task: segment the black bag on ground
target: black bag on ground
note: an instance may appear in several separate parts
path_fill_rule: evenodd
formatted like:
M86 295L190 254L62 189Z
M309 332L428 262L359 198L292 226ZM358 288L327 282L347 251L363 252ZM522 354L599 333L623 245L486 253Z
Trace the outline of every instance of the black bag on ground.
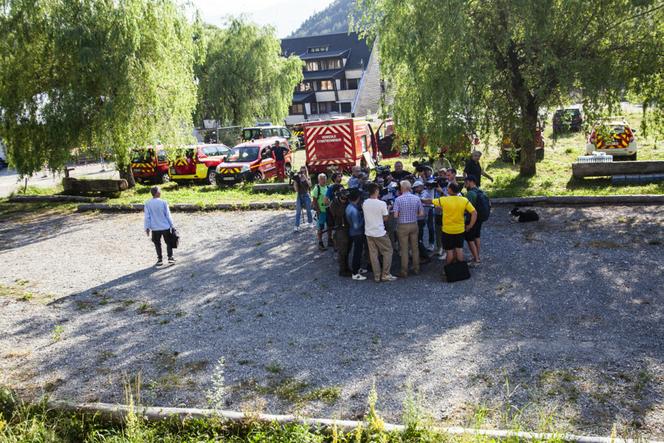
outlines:
M179 245L180 236L176 228L171 228L170 233L170 244L173 249L177 249Z
M445 266L444 270L447 282L453 282L465 280L469 279L471 277L469 269L467 262L456 262Z

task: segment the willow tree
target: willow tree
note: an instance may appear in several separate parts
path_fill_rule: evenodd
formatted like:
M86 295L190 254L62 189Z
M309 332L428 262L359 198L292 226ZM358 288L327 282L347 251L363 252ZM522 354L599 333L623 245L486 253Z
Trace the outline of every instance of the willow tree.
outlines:
M662 58L662 27L664 4L659 0L606 0L599 2L582 0L358 0L358 8L364 15L358 27L378 36L383 76L391 82L395 97L393 111L401 134L413 140L425 135L430 145L449 144L458 139L460 131L473 131L476 127L499 134L513 127L522 143L520 173L525 176L536 174L535 144L534 139L540 111L565 102L572 92L581 91L586 110L591 113L618 102L626 87L637 85L657 70L655 60Z
M288 114L288 108L291 103L295 86L303 80L302 70L303 62L297 57L282 57L280 41L276 36L273 27L262 27L237 19L231 19L226 27L220 28L209 26L206 33L207 49L205 62L196 69L199 82L197 120L214 119L226 124L242 125L254 122L258 118L269 118L276 122L283 121Z
M182 9L172 0L5 0L0 8L0 134L5 141L10 161L21 174L30 174L46 165L55 170L62 168L76 148L94 147L112 150L120 173L133 183L129 164L131 148L156 143L178 143L191 136L191 115L195 107L196 89L193 72L195 49L193 28Z

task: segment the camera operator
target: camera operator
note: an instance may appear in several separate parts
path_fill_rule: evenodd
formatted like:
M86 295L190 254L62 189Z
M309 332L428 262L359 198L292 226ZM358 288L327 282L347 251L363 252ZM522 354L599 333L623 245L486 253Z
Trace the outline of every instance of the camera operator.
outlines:
M331 221L331 225L334 230L333 236L334 244L338 254L339 272L339 276L348 277L353 276L348 264L350 249L349 224L345 216L345 212L348 205L348 191L338 184L337 190L334 194L328 210ZM334 188L335 184L330 187Z
M334 172L331 176L332 184L328 187L327 192L325 196L325 204L329 206L333 200L336 194L339 190L343 188L341 182L343 178L343 174L338 172Z
M352 167L352 174L348 181L348 189L357 188L359 188L360 184L360 177L362 173L361 167L356 165Z

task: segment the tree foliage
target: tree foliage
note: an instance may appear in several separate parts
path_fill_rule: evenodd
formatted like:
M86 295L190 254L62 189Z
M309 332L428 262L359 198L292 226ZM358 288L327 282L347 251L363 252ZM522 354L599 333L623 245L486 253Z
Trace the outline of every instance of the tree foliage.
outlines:
M191 136L191 116L195 106L196 93L193 70L194 60L197 54L194 29L181 8L172 0L3 0L0 6L0 135L6 142L9 158L20 173L31 174L47 163L52 170L62 168L74 149L92 146L113 150L119 170L124 171L128 166L131 148L157 143L178 143Z
M349 32L350 24L349 16L355 12L353 7L356 0L334 0L324 9L312 15L303 22L298 29L291 34L290 37L301 37Z
M514 130L522 142L521 173L530 176L536 172L534 137L540 112L568 101L573 93L580 93L586 110L591 116L603 109L615 107L625 91L652 79L657 73L657 60L662 58L664 6L660 0L607 0L596 2L575 0L358 0L358 9L365 11L358 27L378 36L383 74L391 83L395 96L393 111L401 134L415 140L425 136L431 146L451 144L462 132L492 131L501 136Z
M268 118L274 121L283 121L288 114L288 108L291 103L295 86L302 81L302 61L294 56L287 58L282 57L280 41L271 27L262 27L236 19L231 19L226 27L218 28L211 26L207 27L207 53L205 62L196 69L199 82L197 120L208 119L218 120L224 124L234 124L241 125L253 122L258 118Z

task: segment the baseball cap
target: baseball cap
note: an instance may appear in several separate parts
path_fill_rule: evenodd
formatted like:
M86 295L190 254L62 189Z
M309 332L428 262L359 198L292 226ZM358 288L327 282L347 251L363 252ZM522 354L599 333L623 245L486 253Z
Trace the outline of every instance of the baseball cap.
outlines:
M412 186L415 187L419 187L417 186L421 187L425 185L424 184L421 180L416 180L413 184Z

